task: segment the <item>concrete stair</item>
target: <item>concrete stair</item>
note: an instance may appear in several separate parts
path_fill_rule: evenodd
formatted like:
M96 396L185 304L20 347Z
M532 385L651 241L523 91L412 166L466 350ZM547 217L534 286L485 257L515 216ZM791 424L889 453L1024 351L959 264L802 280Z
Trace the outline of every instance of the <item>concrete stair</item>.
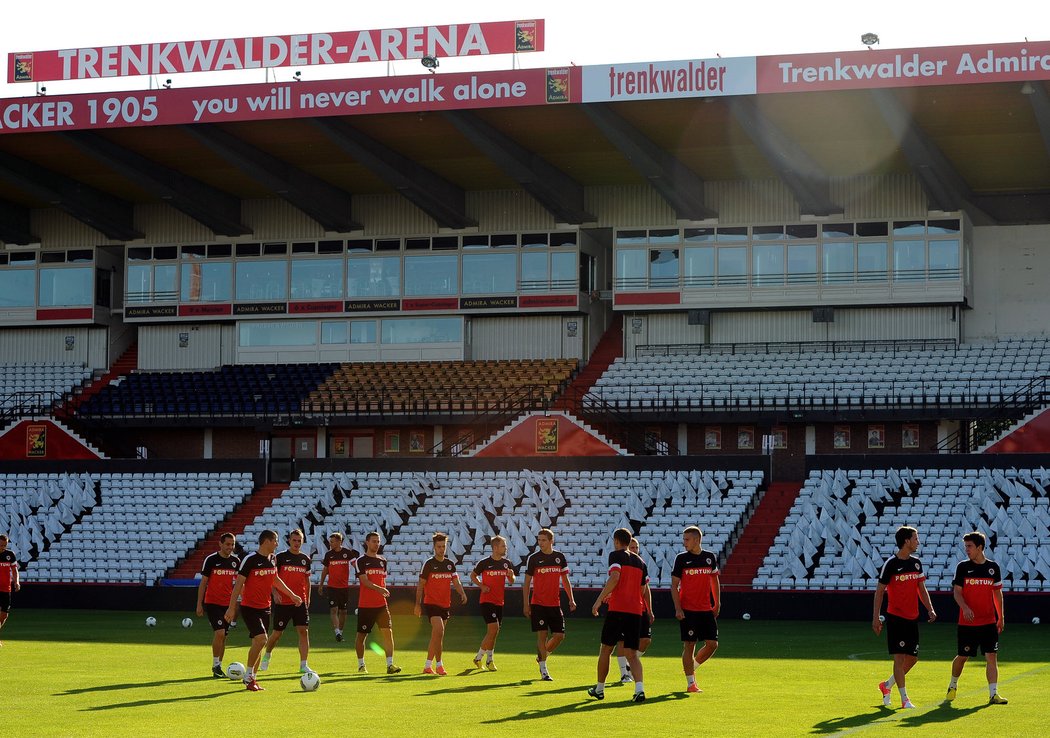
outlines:
M803 485L802 482L775 482L770 484L749 522L733 549L731 556L724 567L720 578L722 585L737 587L750 587L765 557L769 551Z
M585 367L580 371L562 394L552 405L553 411L575 411L575 398L580 398L590 390L615 359L623 356L623 317L616 313L610 326L603 335Z
M68 418L75 415L76 410L93 396L97 394L119 377L125 376L138 367L138 354L137 343L133 343L113 364L107 372L75 394L61 407L56 410L55 416L59 418Z
M976 449L975 453L984 453L994 446L1015 433L1045 413L1050 412L1046 407L1041 407L1020 419L1010 427L995 437Z

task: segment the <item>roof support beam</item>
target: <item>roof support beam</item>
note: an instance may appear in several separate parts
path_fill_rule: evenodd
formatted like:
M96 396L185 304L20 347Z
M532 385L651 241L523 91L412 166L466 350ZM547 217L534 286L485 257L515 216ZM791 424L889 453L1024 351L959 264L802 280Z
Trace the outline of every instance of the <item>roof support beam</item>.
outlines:
M141 155L95 133L80 131L59 134L86 154L116 171L147 191L211 230L217 235L234 237L249 234L253 231L241 223L240 199L175 170L152 161Z
M344 232L359 230L364 227L351 219L351 195L323 180L271 155L212 124L184 125L183 130L221 157L312 218L327 231Z
M660 147L612 110L609 105L597 104L583 104L582 109L603 134L624 156L628 161L653 187L675 212L678 219L687 220L701 220L717 218L717 212L704 204L704 181L678 159Z
M779 128L761 111L754 96L737 96L729 98L728 103L736 121L740 125L776 172L781 181L792 191L802 214L818 216L841 214L844 208L831 201L829 177L804 149L798 143Z
M0 241L6 244L24 245L37 242L40 240L31 234L29 210L5 201L0 201Z
M583 189L576 181L533 152L525 148L469 111L447 111L443 114L471 143L481 151L509 176L517 182L553 216L557 222L575 224L593 222L597 219L585 210Z
M331 118L315 118L311 122L345 153L368 168L433 219L441 227L459 229L478 225L466 215L464 193L462 189L408 158L373 139L342 120Z
M133 204L103 192L80 182L7 153L0 153L0 178L18 187L37 199L44 201L103 234L108 239L124 241L142 238L143 234L133 227Z

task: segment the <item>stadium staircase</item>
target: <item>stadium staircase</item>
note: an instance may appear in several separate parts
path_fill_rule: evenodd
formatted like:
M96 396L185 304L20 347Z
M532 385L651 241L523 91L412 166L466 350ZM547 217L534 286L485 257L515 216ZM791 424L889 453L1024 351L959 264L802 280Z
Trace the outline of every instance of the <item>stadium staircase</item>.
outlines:
M270 483L262 486L229 513L230 514L211 530L193 551L175 564L168 572L165 578L186 580L196 578L206 556L218 549L219 536L227 532L232 533L240 538L244 531L274 500L282 495L290 485L286 483ZM253 542L238 541L247 550L254 550Z
M733 550L722 571L721 584L725 586L740 587L750 587L794 503L802 488L802 482L774 482L770 485Z
M76 410L93 396L101 392L103 388L109 385L116 379L130 373L138 367L138 350L137 343L132 343L104 374L78 392L73 393L65 403L55 412L55 416L62 419L67 419L73 416Z
M612 323L600 340L586 365L576 376L565 391L553 404L552 409L572 412L576 412L576 399L584 396L613 363L615 359L623 356L623 319L621 315L615 315Z

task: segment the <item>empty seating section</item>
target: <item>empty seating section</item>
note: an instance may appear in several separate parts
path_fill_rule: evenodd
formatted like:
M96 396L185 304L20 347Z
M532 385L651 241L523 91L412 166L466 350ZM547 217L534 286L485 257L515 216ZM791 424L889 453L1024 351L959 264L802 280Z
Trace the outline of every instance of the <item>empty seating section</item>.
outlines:
M919 557L923 562L930 590L949 591L956 564L964 558L961 536L976 529L988 536L987 556L1000 564L1006 590L1050 592L1050 471L1040 470L844 470L812 472L759 570L753 585L768 589L873 589L881 564L896 552L894 533L902 524L918 528L920 539Z
M97 582L155 584L165 572L252 491L253 481L249 473L115 473L96 476L102 500L55 543L28 564L25 575L28 581Z
M55 400L92 378L92 370L81 365L65 364L2 364L0 368L0 409L14 407L21 404L19 394L40 393L48 397L54 396ZM48 408L53 402L48 398L43 406Z
M29 562L35 553L55 544L78 518L96 504L96 493L92 477L86 474L72 475L51 473L47 474L0 474L0 531L8 535L11 549L22 563Z
M667 404L677 407L782 404L789 401L818 405L841 403L914 404L926 401L980 403L993 403L1040 376L1050 374L1050 339L1023 340L1017 339L982 345L966 344L951 348L862 351L820 351L717 353L669 355L616 360L597 382L591 394L621 406L643 407Z

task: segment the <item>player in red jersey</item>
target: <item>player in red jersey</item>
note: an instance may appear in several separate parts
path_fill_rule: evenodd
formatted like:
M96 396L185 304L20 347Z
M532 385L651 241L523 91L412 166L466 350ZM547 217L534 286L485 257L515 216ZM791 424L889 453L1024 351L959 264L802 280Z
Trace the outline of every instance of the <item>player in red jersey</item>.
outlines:
M386 586L386 578L388 570L387 560L379 554L380 544L380 533L371 531L365 538L365 553L357 558L356 567L360 584L357 631L355 646L359 665L358 672L367 673L364 657L366 639L377 623L383 636L387 666L387 674L395 674L400 672L401 668L393 663L394 651L394 644L392 632L392 622L388 606L390 593Z
M712 552L701 549L702 532L698 526L689 526L683 532L683 545L686 550L676 556L671 575L671 594L683 644L682 657L683 668L687 681L687 693L698 693L702 691L696 682L695 669L707 661L718 648L718 629L717 622L721 604L719 571L717 558ZM696 643L703 640L704 646L696 651Z
M618 642L622 641L625 654L630 664L635 680L635 693L631 701L642 703L645 699L642 664L637 655L639 640L640 622L647 605L651 613L651 599L645 603L649 579L646 565L638 555L629 551L632 533L624 527L613 532L614 551L608 557L608 579L592 607L592 614L597 617L602 604L608 602L608 611L601 635L601 645L597 668L597 685L588 690L588 695L600 700L604 698L605 681L608 675L611 655Z
M647 583L643 599L646 608L642 614L639 627L639 644L637 650L637 654L640 659L651 645L652 633L652 625L655 619L651 607L651 592ZM630 665L625 653L622 641L617 645L617 659L620 672L620 682L613 685L633 682ZM637 538L632 537L628 550L636 555L640 555L640 546Z
M927 608L929 622L934 622L937 616L925 585L925 575L920 560L913 556L920 544L918 533L915 528L904 526L895 531L895 541L899 551L886 561L880 573L875 593L872 628L877 636L883 629L880 613L884 595L888 598L885 627L889 652L894 658L893 674L889 679L879 684L884 706L890 707L892 686L897 685L903 709L915 708L908 697L905 684L906 675L918 660L919 638L919 600Z
M329 602L331 619L336 641L342 641L348 609L350 582L350 574L354 569L358 554L356 550L343 547L344 535L335 531L329 537L329 548L323 559L323 566L319 585L322 593L327 594Z
M0 534L0 630L8 619L12 601L12 593L20 590L19 568L17 559L12 551L8 550L9 539L6 534ZM0 641L0 646L4 645Z
M427 657L423 673L443 676L447 675L442 663L443 641L445 622L450 618L451 590L454 586L464 605L467 601L466 594L459 579L454 563L445 558L448 536L439 532L433 535L432 540L434 556L427 560L422 567L417 587L414 611L417 618L425 614L432 628Z
M299 674L309 672L308 657L310 647L309 634L309 611L311 591L310 579L312 564L312 558L301 550L305 537L300 529L295 529L288 536L288 549L277 554L275 558L278 570L278 577L301 598L302 602L295 606L290 600L275 589L277 602L274 614L272 632L267 640L259 671L267 671L272 652L289 624L293 624L298 634L298 647L300 658Z
M204 561L201 573L201 581L198 588L196 612L198 617L203 617L206 612L209 623L213 629L212 651L213 657L212 675L216 678L224 678L225 674L222 667L222 661L225 651L226 639L230 626L224 615L231 602L231 596L241 561L234 553L236 546L236 537L232 534L227 532L220 535L218 551L209 555Z
M291 600L294 605L302 605L303 599L285 584L279 576L274 554L278 541L278 534L272 530L264 530L259 537L259 547L257 552L246 557L241 565L231 597L231 602L224 616L227 622L231 622L235 616L237 599L241 598L241 617L252 639L243 680L248 691L259 691L263 689L254 678L267 640L267 625L270 618L271 594L274 589Z
M969 657L976 655L979 647L986 660L986 673L989 689L989 704L1008 704L1007 700L997 693L998 676L997 657L999 636L1004 628L1004 614L1001 572L1000 566L984 556L986 540L982 533L975 531L962 536L967 559L958 564L953 581L953 596L960 609L957 638L958 642L958 654L952 663L951 676L945 701L952 702L956 697L958 680Z
M523 582L523 608L525 617L530 618L532 630L537 634L537 659L542 681L553 681L547 669L547 658L565 639L565 622L560 601L560 591L563 586L568 596L570 612L575 611L576 605L570 580L568 563L564 555L553 549L554 533L548 529L542 529L537 535L539 550L530 555L526 564L526 572Z
M481 670L484 659L485 668L490 671L497 671L493 658L494 647L502 624L506 585L515 582L515 573L510 563L505 557L507 550L506 540L501 536L496 535L490 541L491 555L477 564L471 574L471 579L481 590L479 601L482 617L486 624L486 632L474 661L475 667Z

